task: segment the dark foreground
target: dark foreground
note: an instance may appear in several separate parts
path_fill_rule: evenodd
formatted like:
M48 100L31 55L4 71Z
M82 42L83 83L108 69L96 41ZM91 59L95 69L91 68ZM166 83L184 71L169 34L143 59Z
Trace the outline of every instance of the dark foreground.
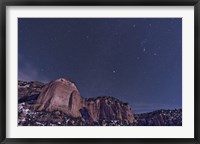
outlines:
M101 120L97 122L93 122L87 121L80 117L81 118L75 118L68 116L64 113L60 111L56 111L50 112L42 111L38 112L34 111L32 106L28 104L24 103L20 103L18 106L18 125L21 126L182 126L182 109L174 110L159 110L147 113L137 114L135 114L135 119L136 117L137 122L133 124L126 122L128 121L111 120L107 121L105 120Z

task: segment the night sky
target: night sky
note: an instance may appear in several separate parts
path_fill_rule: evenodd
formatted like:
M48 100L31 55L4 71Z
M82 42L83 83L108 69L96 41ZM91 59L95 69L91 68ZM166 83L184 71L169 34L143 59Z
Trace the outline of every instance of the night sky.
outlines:
M74 81L80 92L82 97L111 96L119 99L130 104L134 113L146 112L162 108L167 109L182 108L182 18L81 18L67 18L63 19L57 18L52 19L42 18L18 18L18 74L19 80L47 82L61 77Z

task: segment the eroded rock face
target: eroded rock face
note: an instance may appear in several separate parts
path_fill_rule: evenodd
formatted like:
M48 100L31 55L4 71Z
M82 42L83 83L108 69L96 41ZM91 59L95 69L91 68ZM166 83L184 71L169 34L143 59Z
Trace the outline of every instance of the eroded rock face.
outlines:
M81 117L80 110L82 106L82 99L78 90L76 86L71 82L65 79L61 78L60 79L50 82L43 87L41 92L34 106L35 110L40 111L44 110L47 111L51 112L52 111L57 110L61 111L70 116L77 117Z
M130 107L127 103L124 103L115 98L106 96L102 96L104 97L91 98L86 100L84 100L83 107L85 107L87 109L90 116L90 119L93 121L110 120L114 120L127 121L127 123L132 123L136 122L136 121Z
M117 120L117 121L129 124L131 123L135 123L135 119L130 107L127 103L124 103L114 97L104 96L93 98L85 99L81 97L79 92L77 88L73 83L65 79L61 78L50 82L46 84L34 83L30 86L31 82L19 82L20 86L19 91L21 87L26 87L26 89L33 86L33 91L29 94L35 94L28 97L25 96L19 99L19 103L24 102L30 104L34 104L34 109L37 111L47 111L45 112L62 111L67 115L75 118L80 117L84 119L88 123L108 121ZM26 91L21 94L28 94Z

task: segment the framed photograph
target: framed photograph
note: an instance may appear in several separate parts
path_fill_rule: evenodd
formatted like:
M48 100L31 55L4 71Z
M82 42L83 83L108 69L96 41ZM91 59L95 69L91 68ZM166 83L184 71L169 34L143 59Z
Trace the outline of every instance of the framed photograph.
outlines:
M171 143L200 144L199 123L200 110L199 103L199 41L199 1L186 0L182 1L177 0L173 1L121 0L110 0L106 1L96 0L71 1L67 0L62 1L50 0L31 1L19 0L0 1L1 19L1 31L0 39L1 47L0 56L1 60L0 67L1 72L0 89L1 94L0 121L1 132L0 137L1 143L136 143Z

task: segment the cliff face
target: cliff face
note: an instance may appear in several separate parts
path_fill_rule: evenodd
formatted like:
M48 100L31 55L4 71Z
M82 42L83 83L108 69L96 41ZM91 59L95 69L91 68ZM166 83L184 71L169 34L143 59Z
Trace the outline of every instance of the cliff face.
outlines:
M127 103L124 103L119 100L115 98L106 96L86 99L80 96L80 94L75 84L65 79L62 78L57 80L49 82L49 83L38 86L38 85L30 87L26 82L22 82L18 83L21 89L23 83L24 90L19 92L19 102L26 102L30 100L33 101L35 111L48 111L46 112L61 111L67 115L75 118L79 117L83 118L86 122L96 122L105 120L106 121L116 120L121 121L128 123L133 123L136 121L130 107ZM29 89L38 90L32 95L29 94ZM37 89L34 88L37 87Z
M82 98L81 98L78 90L75 85L71 82L62 78L51 82L47 84L43 87L41 92L34 106L35 110L40 111L45 110L51 112L55 110L59 110L64 112L66 114L75 117L80 117L81 115L79 110L81 109L82 105Z
M93 122L94 121L105 120L109 121L110 120L114 120L127 121L127 123L131 123L135 122L135 119L130 107L127 103L124 103L117 99L112 97L104 96L102 97L92 98L84 100L83 107L85 107L88 111Z
M34 81L32 82L18 81L18 125L27 126L25 125L34 126L95 126L182 126L182 110L158 110L153 112L138 114L133 114L133 113L129 105L113 97L105 96L101 96L87 99L80 96L80 94L75 84L65 79L57 79L59 80L52 81L46 84Z

